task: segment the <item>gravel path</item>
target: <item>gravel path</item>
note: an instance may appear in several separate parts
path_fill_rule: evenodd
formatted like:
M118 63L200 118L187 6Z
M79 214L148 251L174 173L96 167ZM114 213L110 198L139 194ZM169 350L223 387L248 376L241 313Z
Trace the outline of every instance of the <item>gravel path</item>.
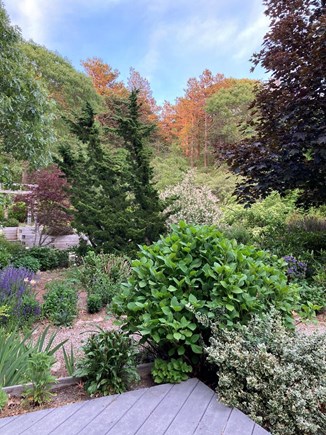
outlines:
M72 345L76 357L82 354L81 347L83 343L92 332L96 331L97 327L108 330L117 329L117 326L113 324L115 319L106 315L106 310L104 307L99 313L91 314L87 314L87 293L84 291L79 291L78 300L78 316L71 327L60 327L52 326L47 320L43 320L37 323L33 334L36 338L43 332L46 327L50 325L49 331L49 335L54 332L57 333L53 344L57 344L67 339L69 340L65 345L66 350L69 354ZM45 287L48 282L58 279L64 279L66 272L65 270L59 270L48 272L40 272L37 277L37 282L35 288L38 299L41 303L46 290ZM56 354L57 361L53 367L53 374L57 377L67 376L62 348Z

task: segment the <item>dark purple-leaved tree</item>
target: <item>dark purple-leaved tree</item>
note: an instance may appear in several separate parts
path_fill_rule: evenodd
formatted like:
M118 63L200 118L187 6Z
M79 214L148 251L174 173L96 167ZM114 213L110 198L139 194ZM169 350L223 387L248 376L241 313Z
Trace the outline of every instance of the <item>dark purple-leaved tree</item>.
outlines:
M48 243L48 236L54 236L67 234L71 234L72 230L70 224L72 217L69 210L70 206L69 196L67 192L68 186L67 180L64 174L55 164L44 169L38 170L31 174L31 179L37 186L27 198L26 201L33 212L40 238L39 244L43 245Z
M256 138L243 142L227 149L218 149L218 154L225 158L233 170L247 178L237 188L238 197L245 201L251 200L268 195L273 189L283 194L290 190L298 188L301 192L299 202L305 206L325 204L326 200L326 130L325 126L326 84L325 76L326 60L326 29L325 0L264 0L265 13L270 19L270 28L264 39L261 51L253 55L252 59L254 66L261 65L270 73L270 79L258 89L253 107L258 115L255 122Z

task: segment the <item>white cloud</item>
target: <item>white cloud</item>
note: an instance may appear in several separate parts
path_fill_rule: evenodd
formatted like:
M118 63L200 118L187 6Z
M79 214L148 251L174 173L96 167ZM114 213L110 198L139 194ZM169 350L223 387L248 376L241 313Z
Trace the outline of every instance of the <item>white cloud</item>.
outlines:
M264 15L259 15L252 24L242 30L237 36L235 43L235 47L239 48L235 51L234 58L240 60L246 58L251 55L257 46L262 43L263 37L266 33L268 29L269 22L268 18Z
M51 34L57 22L64 18L67 15L73 14L81 16L95 10L99 11L110 8L114 5L123 1L129 0L4 0L5 6L13 24L17 25L22 29L22 33L25 39L32 39L36 42L42 44L47 44L51 38Z
M147 75L152 76L160 67L160 60L167 56L174 59L178 62L188 62L192 58L196 64L196 59L206 57L211 64L213 58L222 60L219 68L223 68L223 59L233 59L238 63L246 63L254 51L258 49L268 28L268 18L264 15L261 0L252 0L245 5L238 4L242 9L239 14L226 13L229 9L228 1L224 0L200 0L184 2L185 7L182 14L172 14L173 4L171 0L143 0L148 6L148 12L155 24L149 34L149 41L146 53L140 63ZM233 6L237 3L233 1ZM170 13L165 15L166 11Z
M216 18L201 18L195 17L177 29L176 34L177 43L179 44L183 50L188 51L205 50L205 51L222 48L227 41L232 40L232 38L237 29L235 23L231 21L227 22L223 22Z

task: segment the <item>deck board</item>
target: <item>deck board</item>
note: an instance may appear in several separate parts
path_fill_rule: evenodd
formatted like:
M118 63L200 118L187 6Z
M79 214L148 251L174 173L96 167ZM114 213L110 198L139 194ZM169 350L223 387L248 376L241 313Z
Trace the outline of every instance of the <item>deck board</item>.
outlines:
M164 398L173 386L168 384L165 384L154 387L148 389L142 397L141 400L137 401L128 411L106 434L111 435L134 435L138 430L151 413L156 407Z
M136 402L140 400L147 390L146 388L141 390L131 391L117 397L117 399L113 402L100 414L94 419L86 425L79 435L95 435L99 434L103 435L115 425L129 410Z
M224 430L224 435L252 435L254 429L255 423L239 410L234 408L231 413Z
M32 427L33 435L42 435L45 433L49 433L54 430L68 420L68 418L75 415L77 411L84 407L87 402L80 402L58 408L53 412L49 413L45 418L38 421ZM28 429L27 431L21 433L24 434L28 433Z
M212 435L221 434L224 429L225 428L232 411L232 408L227 407L219 402L217 400L216 396L214 395L211 400L195 432L196 435Z
M23 414L12 420L14 421L8 423L2 428L0 428L0 434L11 435L16 435L24 432L32 434L33 433L32 426L40 420L44 419L47 415L55 411L51 409L43 410L26 414Z
M84 405L71 415L64 421L53 430L52 429L51 434L56 435L61 435L65 432L67 427L69 431L69 435L75 435L79 433L87 425L91 422L108 406L116 399L117 395L111 395L113 396L102 397L98 399L94 399L89 401L86 401ZM66 410L69 411L69 408Z
M201 382L198 383L180 410L176 415L166 432L166 435L176 435L193 434L207 409L211 400L215 395L214 391Z
M202 435L269 435L266 431L237 409L230 408L218 402L216 393L197 379L190 379L179 384L173 385L167 384L131 391L123 394L99 398L76 403L58 408L48 409L12 417L0 418L0 435L93 435Z
M184 383L174 385L162 401L144 422L136 433L138 435L154 435L152 434L159 435L164 434L167 429L170 425L176 414L184 404L198 383L197 378Z

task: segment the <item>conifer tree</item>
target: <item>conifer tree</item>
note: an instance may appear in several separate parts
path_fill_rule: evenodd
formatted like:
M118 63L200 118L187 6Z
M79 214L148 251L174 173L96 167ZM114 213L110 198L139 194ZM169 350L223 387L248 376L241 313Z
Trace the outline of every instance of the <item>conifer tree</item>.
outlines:
M132 237L133 232L129 223L130 217L130 202L126 186L121 182L123 175L116 166L110 155L101 148L99 129L94 118L93 108L87 103L82 115L75 123L71 123L71 129L82 142L86 144L85 152L81 151L76 159L69 148L61 148L62 161L61 166L71 184L71 201L74 208L74 217L73 226L81 233L85 234L89 239L94 249L106 252L115 252L120 251L129 252L134 249Z
M149 158L144 147L144 141L152 131L152 127L146 126L139 121L139 106L137 102L137 92L132 92L127 104L126 115L117 115L115 122L118 127L112 130L123 139L125 149L109 151L101 146L99 126L96 124L94 112L91 106L87 103L82 115L75 123L71 123L71 130L86 147L76 158L68 147L61 149L62 162L60 166L65 173L71 185L71 201L74 208L74 220L72 225L80 232L87 236L96 250L107 252L123 252L131 254L136 250L138 244L149 243L157 239L164 230L165 217L162 212L163 206L160 202L158 195L151 182L152 172L149 162ZM121 162L121 155L126 156L126 162Z
M158 193L152 183L153 173L150 165L149 156L145 146L147 140L155 128L154 124L148 125L141 122L141 104L138 104L138 90L132 90L128 100L127 115L121 114L116 117L118 127L115 130L116 134L123 139L125 149L128 151L128 160L130 168L130 189L134 196L134 218L136 226L141 236L142 242L152 242L158 239L165 229L165 223L166 217L163 213L164 206L160 200Z

